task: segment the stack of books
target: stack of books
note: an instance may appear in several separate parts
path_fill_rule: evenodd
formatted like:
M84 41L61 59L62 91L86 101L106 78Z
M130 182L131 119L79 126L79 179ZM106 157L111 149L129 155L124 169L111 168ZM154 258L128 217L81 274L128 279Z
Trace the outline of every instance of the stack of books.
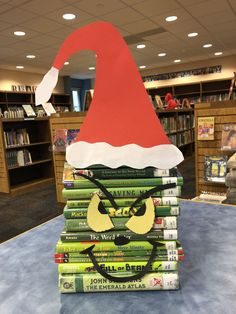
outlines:
M136 169L125 167L112 169L97 165L87 169L74 169L65 163L63 178L64 185L63 196L67 201L64 211L65 227L60 236L54 257L58 264L59 278L59 288L62 293L79 292L144 290L175 290L179 288L178 262L184 259L184 252L178 240L178 216L180 212L178 198L180 196L183 179L176 168L168 170L162 170L150 167L143 169ZM146 233L141 231L146 224L148 219L149 207L154 208L155 216L151 221L151 230ZM154 192L150 190L168 184L172 187L163 190ZM97 232L100 227L101 232Z

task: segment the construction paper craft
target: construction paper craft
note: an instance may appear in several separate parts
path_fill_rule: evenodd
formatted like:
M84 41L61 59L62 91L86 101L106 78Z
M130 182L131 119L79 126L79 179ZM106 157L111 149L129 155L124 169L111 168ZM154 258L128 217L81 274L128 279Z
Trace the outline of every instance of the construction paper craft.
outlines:
M87 214L87 222L91 229L97 232L100 232L112 229L114 226L104 207L105 212L101 213L99 210L99 206L102 205L102 204L98 195L94 194L88 207Z
M138 234L144 234L151 230L151 228L152 228L155 216L155 207L151 197L149 197L143 205L145 208L145 212L143 215L139 216L137 215L138 211L134 216L132 216L126 224L127 228L132 231Z
M75 31L70 34L60 48L51 68L45 76L36 91L36 105L42 104L48 101L57 82L59 71L70 56L82 50L94 50L97 56L96 73L96 78L93 98L87 114L77 139L78 141L67 148L66 159L73 167L84 168L94 164L102 164L109 167L114 168L124 165L139 169L151 166L163 169L169 169L180 163L183 159L183 155L176 146L172 145L163 130L147 94L140 75L126 43L120 34L109 22L94 22Z

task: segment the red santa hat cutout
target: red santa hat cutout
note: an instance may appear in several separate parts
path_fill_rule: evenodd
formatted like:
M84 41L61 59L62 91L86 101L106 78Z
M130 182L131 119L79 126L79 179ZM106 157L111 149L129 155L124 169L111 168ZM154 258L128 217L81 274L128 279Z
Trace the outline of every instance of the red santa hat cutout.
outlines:
M101 164L113 168L125 165L131 167L139 169L151 166L163 169L169 169L180 163L183 159L183 155L177 147L171 144L163 129L150 101L141 78L127 45L119 33L110 23L102 22L95 22L73 32L66 39L60 48L50 70L44 77L36 91L36 105L42 104L48 101L57 82L59 71L70 56L82 50L93 50L96 54L96 78L93 99L77 138L77 142L67 147L66 158L69 164L77 168L85 168L93 164Z

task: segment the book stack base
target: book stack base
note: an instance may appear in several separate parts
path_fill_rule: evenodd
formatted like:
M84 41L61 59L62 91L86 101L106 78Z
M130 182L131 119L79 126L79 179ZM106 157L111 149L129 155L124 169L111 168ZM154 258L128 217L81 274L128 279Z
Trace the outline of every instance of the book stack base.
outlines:
M55 261L58 265L59 279L59 289L61 293L148 290L175 290L179 288L178 262L184 259L184 251L178 240L178 216L180 211L178 201L181 190L183 179L176 168L168 170L162 170L149 167L144 169L134 169L126 167L112 169L101 166L94 166L88 169L74 169L65 163L63 179L64 185L63 196L68 200L64 209L65 227L60 236L54 256ZM146 233L139 232L146 223L149 206L155 211L155 218L151 222L151 230ZM176 183L174 187L156 192L142 199L141 195L157 186L162 186L169 183ZM103 231L97 231L103 223ZM91 214L97 217L91 220ZM96 204L91 207L94 200ZM109 225L106 230L105 223Z

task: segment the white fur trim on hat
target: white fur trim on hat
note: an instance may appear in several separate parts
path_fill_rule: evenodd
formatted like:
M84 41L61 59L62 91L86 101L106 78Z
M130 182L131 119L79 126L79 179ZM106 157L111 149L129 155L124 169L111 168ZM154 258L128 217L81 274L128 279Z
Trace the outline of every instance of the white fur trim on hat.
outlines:
M180 150L175 146L171 144L164 144L148 148L145 148L135 144L130 144L118 147L116 147L104 142L92 143L81 141L72 144L66 148L66 161L72 166L76 168L84 168L96 164L100 164L112 168L116 168L122 166L127 166L138 169L142 169L148 166L151 166L162 169L169 169L177 165L183 161L183 156Z

